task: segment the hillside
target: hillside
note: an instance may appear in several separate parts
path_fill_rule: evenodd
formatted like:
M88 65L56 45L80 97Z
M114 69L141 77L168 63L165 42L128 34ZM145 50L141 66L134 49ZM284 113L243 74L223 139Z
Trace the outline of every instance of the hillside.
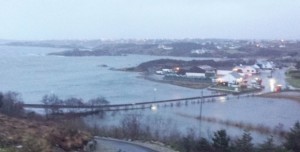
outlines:
M81 149L91 138L91 135L85 132L78 130L66 127L57 122L51 121L43 121L45 120L40 121L34 120L9 117L0 113L0 152L5 151L5 149L15 149L15 151L30 152L40 151L41 152L48 152L57 151L53 149L59 149L65 151L69 151L77 149Z

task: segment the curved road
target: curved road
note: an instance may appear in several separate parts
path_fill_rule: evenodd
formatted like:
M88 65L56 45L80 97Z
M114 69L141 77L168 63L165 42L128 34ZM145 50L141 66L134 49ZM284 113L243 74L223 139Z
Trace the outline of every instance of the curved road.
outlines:
M154 150L140 145L125 141L121 140L114 139L108 138L96 137L97 144L96 148L96 152L100 151L111 152L159 152Z

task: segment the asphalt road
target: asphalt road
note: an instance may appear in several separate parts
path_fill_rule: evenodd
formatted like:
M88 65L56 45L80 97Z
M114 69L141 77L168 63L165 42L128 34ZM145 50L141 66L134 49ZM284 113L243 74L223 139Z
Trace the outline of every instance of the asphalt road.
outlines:
M129 142L121 140L112 139L108 138L96 137L98 138L95 138L97 142L96 151L97 152L103 152L101 151L110 152L159 152L154 150L153 150L149 148L139 145Z
M271 75L271 71L263 71L260 76L261 77L263 81L263 86L264 84L265 88L263 92L270 92L274 91L274 84L275 86L278 85L282 85L283 89L285 88L287 84L286 85L285 77L285 73L284 73L286 69L276 69L276 70L272 72L272 77L273 78L268 77ZM273 85L269 82L271 82L271 79L275 80L274 81L273 88L271 86Z

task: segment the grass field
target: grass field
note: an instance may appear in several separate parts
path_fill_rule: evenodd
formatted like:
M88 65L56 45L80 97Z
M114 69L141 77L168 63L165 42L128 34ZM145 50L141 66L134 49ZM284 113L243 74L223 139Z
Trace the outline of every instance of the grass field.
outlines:
M295 78L290 75L292 74L286 74L286 81L292 86L296 88L300 88L300 79L299 78Z
M300 79L290 78L292 77L287 77L286 79L288 83L292 86L296 88L300 88Z

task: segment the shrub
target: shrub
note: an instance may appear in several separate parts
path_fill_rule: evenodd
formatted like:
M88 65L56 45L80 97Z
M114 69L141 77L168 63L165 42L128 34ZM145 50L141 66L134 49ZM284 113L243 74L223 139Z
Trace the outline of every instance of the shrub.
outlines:
M51 152L50 144L44 139L36 137L30 136L25 136L23 139L23 143L22 152Z

